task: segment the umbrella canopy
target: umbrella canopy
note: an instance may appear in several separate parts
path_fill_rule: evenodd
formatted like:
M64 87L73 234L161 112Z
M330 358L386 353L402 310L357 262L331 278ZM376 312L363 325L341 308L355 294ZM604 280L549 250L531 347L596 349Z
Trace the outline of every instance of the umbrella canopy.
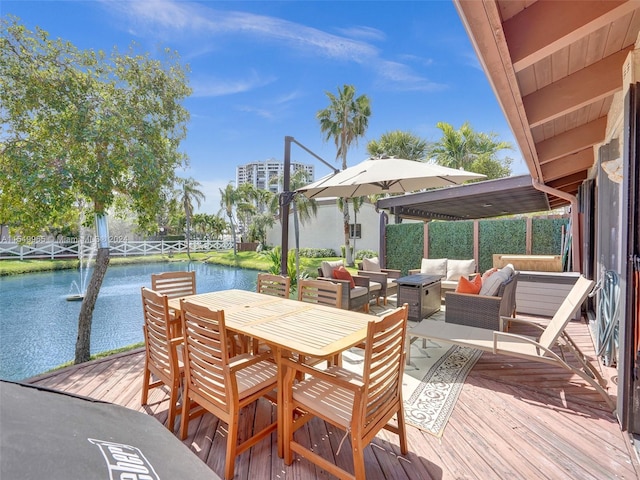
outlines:
M339 172L328 175L317 181L296 190L309 198L336 197L349 198L384 193L400 193L459 184L469 180L485 178L484 175L423 162L392 158L370 158L360 163Z

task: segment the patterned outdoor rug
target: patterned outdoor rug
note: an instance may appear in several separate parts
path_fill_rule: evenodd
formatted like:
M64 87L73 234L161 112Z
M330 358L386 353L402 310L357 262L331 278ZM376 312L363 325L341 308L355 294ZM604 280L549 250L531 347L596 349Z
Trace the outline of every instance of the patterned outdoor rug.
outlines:
M406 422L437 437L441 437L468 374L482 354L482 352L472 348L454 345L438 358L428 370L418 385L410 396L405 396L405 418Z

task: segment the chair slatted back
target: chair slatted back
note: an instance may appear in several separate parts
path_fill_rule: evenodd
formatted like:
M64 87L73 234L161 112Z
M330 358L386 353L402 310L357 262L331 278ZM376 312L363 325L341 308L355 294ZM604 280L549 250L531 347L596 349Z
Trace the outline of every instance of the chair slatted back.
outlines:
M157 376L162 376L165 383L171 377L171 369L177 367L177 359L174 358L170 351L170 345L171 337L169 324L170 318L168 303L168 297L142 286L142 298L144 321L143 329L147 354L151 369ZM176 363L172 366L172 361Z
M582 276L580 276L541 335L538 343L545 347L550 349L556 342L570 321L586 299L589 293L593 289L594 282Z
M198 403L207 409L212 408L225 412L229 411L230 399L230 388L237 389L235 376L231 375L228 367L229 351L223 310L216 311L182 300L181 302L182 322L185 346L184 358L185 370L185 382L188 386L191 395L197 398Z
M171 299L196 294L196 280L194 271L176 271L172 272L165 272L151 275L152 289L160 293L167 295L167 297Z
M304 302L315 303L340 308L342 308L342 285L338 283L335 283L323 280L298 280L298 300Z
M290 279L288 276L260 273L257 278L257 292L274 296L285 298L290 298Z
M360 406L359 418L364 432L370 431L373 436L380 428L379 422L386 421L390 412L397 411L402 402L402 382L405 360L405 344L408 314L408 305L406 304L392 312L369 323L365 344L363 377L367 383L365 389L366 400Z

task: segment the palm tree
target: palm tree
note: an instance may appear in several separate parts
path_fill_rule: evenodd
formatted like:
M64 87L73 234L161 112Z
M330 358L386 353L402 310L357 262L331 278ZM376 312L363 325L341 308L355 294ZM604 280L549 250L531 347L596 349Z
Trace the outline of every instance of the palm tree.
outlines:
M438 164L453 168L466 170L485 174L489 178L498 178L510 175L510 158L501 161L497 159L497 152L506 149L512 149L510 142L498 141L495 134L490 134L475 132L468 122L463 123L459 130L455 130L453 126L445 122L438 122L436 126L443 132L442 138L433 144L429 152L429 156L435 159Z
M233 215L233 209L236 204L238 200L238 194L236 190L230 182L224 189L219 189L221 197L220 204L229 219L230 227L232 232L233 242L233 246L234 256L237 255L236 236L236 230Z
M179 187L179 200L185 212L185 231L188 257L190 258L190 235L191 223L194 207L193 202L195 202L199 208L206 197L202 191L198 190L202 185L190 176L189 178L177 178L176 182Z
M326 92L331 104L325 109L318 111L316 115L320 123L321 132L325 134L325 142L333 138L337 149L336 160L342 159L342 170L347 169L347 152L353 142L357 145L358 138L365 135L368 125L368 119L371 114L370 101L366 94L355 98L355 87L351 85L344 85L342 89L338 88L338 97L329 92ZM349 217L348 200L344 198L343 213L343 224L345 240L347 265L352 266L353 262L350 249L349 234Z
M382 134L379 140L371 140L367 145L367 152L371 157L380 156L391 156L404 159L420 161L425 158L428 147L428 143L421 138L408 132L397 130Z

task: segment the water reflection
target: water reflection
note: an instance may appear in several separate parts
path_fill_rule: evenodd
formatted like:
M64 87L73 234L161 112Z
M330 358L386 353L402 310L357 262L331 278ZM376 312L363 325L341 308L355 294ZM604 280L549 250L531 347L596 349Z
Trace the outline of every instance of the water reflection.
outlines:
M70 302L66 300L71 283L77 279L78 272L74 270L65 270L4 277L0 277L0 379L22 380L46 371L68 361L73 360L77 333L77 323L81 302ZM255 291L257 271L197 263L175 262L109 267L97 301L93 317L91 344L92 354L126 346L143 341L142 328L143 323L140 290L141 286L150 286L151 273L179 270L195 270L198 293L233 288Z

